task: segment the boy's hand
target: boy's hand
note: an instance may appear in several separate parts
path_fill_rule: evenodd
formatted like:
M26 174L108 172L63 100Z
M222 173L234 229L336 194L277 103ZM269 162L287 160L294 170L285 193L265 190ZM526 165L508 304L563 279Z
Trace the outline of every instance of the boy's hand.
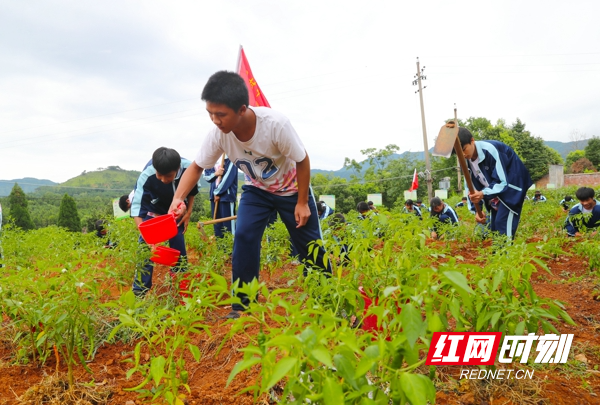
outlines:
M481 224L485 224L486 222L486 217L485 212L484 214L482 210L481 215L478 213L477 212L475 218L476 222L477 222Z
M469 197L472 203L476 204L480 202L483 198L484 195L482 191L474 191L474 192L469 194Z
M191 215L191 212L187 211L184 216L178 221L177 226L178 228L182 223L184 224L184 228L183 232L184 234L187 230Z
M303 203L305 204L298 203L295 208L295 219L297 223L297 228L304 226L307 222L311 214L308 204L309 203Z
M174 198L169 208L168 213L174 213L176 218L179 218L186 213L186 207L182 199Z

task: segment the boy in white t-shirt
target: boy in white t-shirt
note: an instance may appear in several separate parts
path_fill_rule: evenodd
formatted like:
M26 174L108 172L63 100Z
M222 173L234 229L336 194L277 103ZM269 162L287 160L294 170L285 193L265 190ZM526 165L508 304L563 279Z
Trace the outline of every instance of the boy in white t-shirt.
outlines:
M297 249L301 260L307 265L313 256L308 257L308 243L322 238L315 201L310 188L310 160L302 142L286 116L267 107L249 107L248 91L244 80L237 73L220 71L210 77L202 92L202 98L206 103L206 108L215 126L205 139L194 161L182 177L169 212L177 212L177 207L187 193L197 182L205 168L213 167L223 153L245 174L246 180L239 206L232 260L232 282L248 283L259 276L261 239L272 213L276 210L289 231L293 244ZM243 305L234 304L228 318L238 318L251 301L245 294L238 293ZM331 272L329 265L324 262L324 248L319 248L317 259L312 265L327 272Z

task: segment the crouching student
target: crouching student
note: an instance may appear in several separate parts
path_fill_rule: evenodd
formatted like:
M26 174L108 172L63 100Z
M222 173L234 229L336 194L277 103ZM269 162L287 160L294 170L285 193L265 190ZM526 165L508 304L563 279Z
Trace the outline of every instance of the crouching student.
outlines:
M180 157L179 153L173 149L162 147L156 150L138 178L130 211L137 226L148 220L161 215L167 214L183 175L192 163L188 160ZM189 223L195 196L198 192L197 180L183 195L179 202L185 203L187 209L185 214L177 222L178 231L176 235L168 241L170 247L179 251L180 255L178 262L172 269L172 277L175 273L186 272L185 268L187 256L184 234ZM136 269L133 282L132 289L136 296L144 296L152 286L153 262L148 260L141 269ZM187 280L183 280L180 284L180 290L187 290ZM139 239L140 243L145 243L141 235Z
M431 211L431 215L436 221L438 225L435 225L431 234L432 238L437 239L441 237L442 235L440 224L446 224L458 225L459 220L457 215L453 208L448 205L442 201L439 197L434 197L430 202Z
M197 182L205 168L212 167L222 154L226 153L238 168L243 171L247 180L239 203L232 259L232 285L249 283L259 278L261 240L271 214L276 211L288 229L294 246L298 251L300 259L306 266L312 266L330 274L331 268L322 247L317 247L316 255L309 254L309 246L313 241L321 240L321 231L314 197L310 189L310 159L304 145L287 117L281 113L270 108L250 106L248 90L243 78L234 72L220 71L210 77L202 92L202 98L206 103L206 110L215 126L204 139L203 143L194 160L182 177L169 211L181 214L177 207ZM234 291L242 303L234 303L227 318L236 319L250 306L251 298L239 291Z
M581 236L582 234L581 230L584 228L589 230L600 226L600 206L595 198L595 192L592 188L586 187L580 187L576 193L576 197L579 201L579 204L577 204L570 210L565 222L565 228L569 236ZM594 231L593 235L598 231Z
M404 213L413 214L421 220L422 220L422 213L420 208L414 203L412 199L407 199L405 203L405 205L402 211Z

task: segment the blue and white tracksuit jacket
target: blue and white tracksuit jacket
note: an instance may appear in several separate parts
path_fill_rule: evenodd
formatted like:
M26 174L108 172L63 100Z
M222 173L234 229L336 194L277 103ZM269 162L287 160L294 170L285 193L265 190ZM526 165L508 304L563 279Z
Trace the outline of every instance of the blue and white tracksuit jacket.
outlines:
M565 222L565 228L569 236L575 236L582 226L588 229L596 228L600 226L600 205L597 201L596 204L593 208L591 213L583 213L583 208L581 203L579 203L570 210Z
M236 214L236 210L238 183L238 169L227 157L224 161L224 170L223 175L217 186L218 177L215 173L215 168L206 169L203 174L204 179L210 184L211 213L214 213L217 209L216 218L224 218L232 216ZM235 235L235 220L214 224L214 228L215 236L220 237L224 237L224 232L228 232ZM219 205L215 204L215 196L219 196Z
M470 172L475 189L483 192L485 206L492 215L491 227L492 231L497 231L510 237L514 237L518 224L520 215L527 191L533 183L528 170L513 149L501 142L491 140L487 141L475 141L479 161L478 168L479 173ZM482 184L479 178L482 174L489 185Z

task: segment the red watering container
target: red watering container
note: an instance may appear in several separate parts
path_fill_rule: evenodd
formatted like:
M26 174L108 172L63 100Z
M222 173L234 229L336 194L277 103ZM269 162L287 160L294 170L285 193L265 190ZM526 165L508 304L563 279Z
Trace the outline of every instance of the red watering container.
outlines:
M180 251L178 250L163 246L158 246L153 249L151 259L153 262L169 266L173 266L176 265L180 255Z
M146 221L139 225L139 229L143 238L147 244L157 244L168 240L177 235L177 223L173 214L167 214L165 215L159 216Z
M365 303L362 322L362 329L366 331L381 331L384 329L380 326L377 326L378 319L377 315L372 315L364 316L367 314L368 310L373 303L373 300L368 296L366 292L361 285L358 289ZM397 314L400 314L401 309L398 303L396 303L397 310ZM376 296L374 305L378 305L379 298ZM391 338L388 336L388 341Z

